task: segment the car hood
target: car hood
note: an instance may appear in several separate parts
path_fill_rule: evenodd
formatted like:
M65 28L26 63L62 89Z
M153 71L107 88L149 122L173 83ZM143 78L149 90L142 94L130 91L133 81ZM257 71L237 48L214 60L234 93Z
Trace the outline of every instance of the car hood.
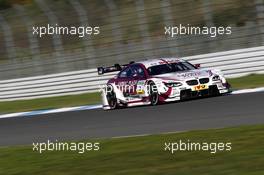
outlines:
M169 73L158 75L153 76L153 78L157 78L173 80L181 81L203 77L203 78L212 76L212 74L211 70L203 69L194 69L196 70L191 70L187 71L177 72Z

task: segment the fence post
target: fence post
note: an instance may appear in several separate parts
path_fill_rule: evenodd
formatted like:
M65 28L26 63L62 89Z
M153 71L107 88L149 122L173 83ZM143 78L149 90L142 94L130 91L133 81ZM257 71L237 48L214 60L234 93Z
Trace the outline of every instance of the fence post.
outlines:
M205 23L207 27L212 27L214 26L213 15L212 17L213 13L211 7L211 1L209 0L202 0L202 6L203 16ZM215 41L216 42L215 38L210 37L209 40L210 41L209 44L209 49L210 51L214 51L215 48L217 48Z
M263 0L255 0L256 16L257 23L259 32L261 36L260 39L261 40L260 43L262 46L264 43L264 5Z
M26 26L27 30L27 34L29 42L30 49L32 58L35 59L39 58L40 53L38 40L37 38L33 36L32 32L32 28L34 25L33 21L28 17L23 6L15 4L14 7L14 8L19 16L20 16L23 22Z
M120 53L117 52L121 51L122 53L123 49L122 50L121 47L120 41L122 41L122 33L120 27L120 25L117 19L118 18L118 14L116 5L113 0L105 0L105 2L107 6L109 9L110 14L111 18L111 20L112 34L115 39L114 43L116 58L117 56L117 61L120 62L122 61L122 57Z
M173 26L173 18L171 10L171 4L170 0L161 0L160 3L162 13L164 21L164 24L166 27ZM169 48L169 52L171 56L178 56L180 55L179 50L177 46L177 38L175 39L171 37L167 36L169 37L166 37L167 41L167 45Z
M48 20L49 21L51 25L56 26L54 25L58 24L58 20L54 13L53 13L45 2L44 0L35 0L38 5L43 13L47 16ZM63 58L62 54L64 50L63 47L61 37L58 35L54 34L53 36L52 34L53 41L53 45L55 50L55 54L57 61L60 57L60 59L63 59L62 56Z
M13 36L11 28L5 19L1 14L0 16L0 25L3 31L4 35L5 44L8 57L11 61L12 63L16 63L16 53L15 44L13 38Z
M93 65L89 67L94 67L96 62L95 56L96 58L95 50L93 44L93 42L90 36L86 36L81 39L83 39L83 43L85 47L85 54L88 60L87 61L89 65ZM79 21L82 26L85 27L89 26L89 22L87 14L83 7L78 0L69 0L69 1L77 13L79 17Z
M144 0L135 0L137 14L138 20L137 19L139 28L142 40L142 44L144 49L144 56L147 57L153 56L152 51L153 53L152 43L149 32L147 20L145 13Z

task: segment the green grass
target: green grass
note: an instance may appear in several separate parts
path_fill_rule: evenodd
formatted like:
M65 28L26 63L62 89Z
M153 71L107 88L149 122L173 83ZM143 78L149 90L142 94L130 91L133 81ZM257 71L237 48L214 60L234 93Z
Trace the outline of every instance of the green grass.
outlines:
M87 94L75 95L56 97L37 99L29 100L25 100L6 102L0 102L0 113L20 112L25 111L29 111L43 109L57 108L64 107L69 107L82 105L97 104L101 103L100 94L98 93L89 93ZM238 78L233 79L229 79L230 84L231 84L233 89L236 89L251 88L264 86L264 75L249 75L249 76Z
M205 131L190 131L190 132L139 137L113 139L91 140L85 140L88 142L100 142L100 151L88 152L83 154L67 151L61 151L45 152L41 154L32 151L32 146L20 146L0 148L0 174L7 175L11 174L32 175L38 174L53 175L72 175L78 174L101 175L181 175L203 174L210 175L224 175L228 174L237 175L257 175L264 174L264 169L263 165L264 159L264 125L248 126L232 128L204 130ZM176 152L172 154L164 150L164 142L179 142L179 140L197 143L204 142L210 143L215 142L232 142L232 147L231 151L220 151L213 154L207 151L190 151Z
M100 98L100 94L98 93L86 93L88 94L74 95L65 96L57 97L43 98L39 99L27 100L22 100L6 102L0 102L0 113L16 112L27 111L56 108L65 107L79 106L82 105L97 104L101 103Z
M240 89L251 88L260 87L264 87L264 75L262 74L254 74L247 76L238 78L230 79L229 78L229 83L231 84L234 89Z

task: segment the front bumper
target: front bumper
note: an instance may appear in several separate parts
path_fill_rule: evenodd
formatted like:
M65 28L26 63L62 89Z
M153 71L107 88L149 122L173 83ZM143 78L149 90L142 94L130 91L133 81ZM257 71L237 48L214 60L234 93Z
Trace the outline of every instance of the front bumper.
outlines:
M180 98L181 100L195 98L199 97L216 96L220 94L220 92L217 86L218 85L211 85L207 88L209 89L206 89L198 91L192 91L191 89L181 90L180 94Z

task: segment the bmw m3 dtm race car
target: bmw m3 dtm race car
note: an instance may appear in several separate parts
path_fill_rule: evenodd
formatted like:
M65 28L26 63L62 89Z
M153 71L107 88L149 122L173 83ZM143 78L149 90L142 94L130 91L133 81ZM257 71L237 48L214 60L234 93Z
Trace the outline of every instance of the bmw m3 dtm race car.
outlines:
M156 105L160 103L176 101L207 96L215 96L230 92L229 91L230 87L223 74L220 70L200 68L200 65L194 65L184 60L176 58L164 58L160 59L154 59L137 62L136 63L132 62L126 65L122 65L116 64L110 67L99 67L97 68L99 76L100 75L111 72L120 71L115 77L110 79L107 83L101 90L103 109L107 110L110 109L114 109L122 106L127 107L139 105Z

